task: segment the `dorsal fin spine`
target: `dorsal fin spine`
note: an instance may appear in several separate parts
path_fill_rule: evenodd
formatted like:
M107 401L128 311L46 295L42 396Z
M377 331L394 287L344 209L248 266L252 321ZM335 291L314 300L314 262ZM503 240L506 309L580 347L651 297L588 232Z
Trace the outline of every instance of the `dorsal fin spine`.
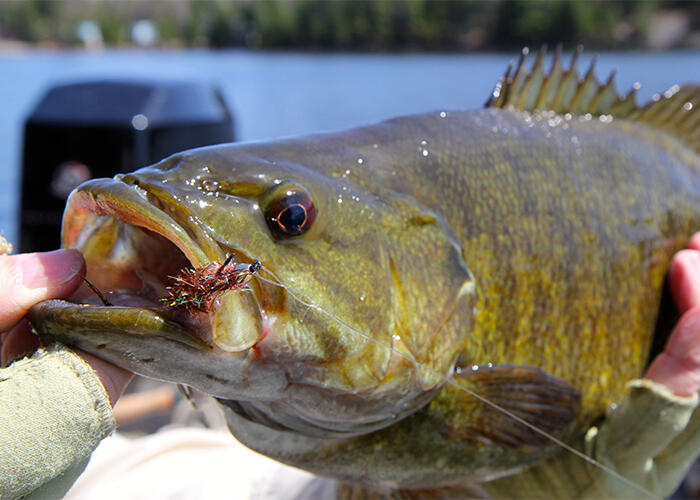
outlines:
M660 110L655 121L660 126L664 126L675 120L680 121L679 117L686 118L681 112L685 102L692 98L693 92L692 87L688 87L675 92L675 94L669 99L672 101L672 105L670 105L665 109Z
M696 112L692 113L693 108L689 109L684 108L684 116L681 123L682 123L680 131L684 133L689 134L694 130L700 130L700 113Z
M595 58L587 72L583 82L578 88L569 107L574 112L585 112L589 107L590 103L593 99L600 86L600 85L596 79L593 71L595 60Z
M609 110L612 104L619 98L614 88L614 77L615 73L613 70L601 92L594 96L590 104L591 108L595 114L605 114L605 110Z
M531 75L526 82L522 94L517 102L516 107L530 107L535 103L539 94L544 76L541 69L543 57L546 50L546 45L538 54L534 64L531 70Z
M513 106L517 102L517 98L521 92L521 89L526 79L525 60L529 52L529 48L524 47L521 53L513 79L512 90L507 97L508 97L508 104Z
M554 101L555 94L561 80L562 73L561 58L562 47L559 44L556 49L553 63L549 74L545 76L543 88L533 109L549 109Z

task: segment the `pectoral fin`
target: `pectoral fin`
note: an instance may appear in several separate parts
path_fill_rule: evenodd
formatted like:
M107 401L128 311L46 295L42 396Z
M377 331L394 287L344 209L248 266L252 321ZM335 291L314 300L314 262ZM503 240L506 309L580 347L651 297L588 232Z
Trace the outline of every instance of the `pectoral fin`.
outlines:
M455 386L449 397L456 397L461 403L452 407L446 416L447 425L446 433L452 438L471 439L487 444L496 444L507 447L526 449L537 449L551 444L551 439L516 420L513 415L550 435L561 436L578 414L580 406L580 395L576 389L564 381L535 367L514 365L482 365L457 370L454 379L456 383L469 391L464 391ZM481 400L468 392L478 395Z

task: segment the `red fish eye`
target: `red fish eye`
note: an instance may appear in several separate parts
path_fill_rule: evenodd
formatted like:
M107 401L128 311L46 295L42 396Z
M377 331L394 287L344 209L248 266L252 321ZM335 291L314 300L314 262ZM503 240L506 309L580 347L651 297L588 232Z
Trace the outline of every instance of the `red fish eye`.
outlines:
M313 203L306 193L298 192L287 192L280 200L272 204L270 208L267 212L266 218L269 226L276 234L283 236L297 236L307 231L310 227L315 217L315 208Z

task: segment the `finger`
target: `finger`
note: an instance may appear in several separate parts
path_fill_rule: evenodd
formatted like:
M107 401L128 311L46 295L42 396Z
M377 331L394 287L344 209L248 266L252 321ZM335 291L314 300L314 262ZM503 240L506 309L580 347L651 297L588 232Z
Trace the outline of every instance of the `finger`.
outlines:
M657 356L647 371L645 378L664 385L676 395L684 397L689 397L696 393L700 385L700 305L689 310L683 315L671 334L663 353Z
M688 248L696 250L700 250L700 232L694 234L691 238L689 242Z
M50 252L13 255L0 255L0 310L0 331L8 330L18 322L33 305L43 300L68 296L80 286L81 278L84 273L85 264L81 254L75 250L63 249Z
M13 361L36 350L40 342L38 338L32 333L28 321L22 320L6 334L5 339L1 347L0 356L1 366L6 366Z
M126 388L129 383L133 378L134 374L96 357L81 350L75 349L75 352L87 362L97 374L109 397L111 405L113 406Z
M670 264L668 277L670 289L679 312L682 314L694 307L700 305L700 253L696 250L682 250L675 255ZM700 238L696 241L700 244Z

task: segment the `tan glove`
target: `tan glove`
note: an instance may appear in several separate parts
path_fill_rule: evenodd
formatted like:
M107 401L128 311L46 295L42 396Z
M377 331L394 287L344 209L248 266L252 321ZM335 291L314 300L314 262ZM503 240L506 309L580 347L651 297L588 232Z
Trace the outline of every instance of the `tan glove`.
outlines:
M64 346L57 345L51 348L40 350L31 357L14 362L9 367L0 369L0 472L0 498L15 498L29 493L44 485L42 489L35 492L36 498L61 498L86 465L88 458L99 442L113 431L115 424L108 396L97 376L88 364Z

